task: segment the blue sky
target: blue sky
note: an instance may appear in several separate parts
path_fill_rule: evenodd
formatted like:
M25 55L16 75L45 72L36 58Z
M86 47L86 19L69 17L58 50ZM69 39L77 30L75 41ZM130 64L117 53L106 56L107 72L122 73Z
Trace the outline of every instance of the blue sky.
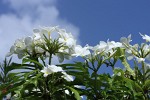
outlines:
M31 0L0 0L0 36L1 34L0 40L1 46L0 50L1 52L0 56L3 57L16 39L19 38L33 34L32 33L32 29L36 27L43 26L49 26L58 25L72 32L78 39L82 45L88 44L93 46L99 43L99 41L107 41L107 39L118 41L120 40L120 37L125 36L127 37L130 34L132 34L133 43L141 42L142 40L138 32L149 35L150 33L150 1L148 0L110 0Z
M150 1L148 0L114 0L65 0L58 0L60 1L58 4L58 8L60 11L60 16L65 19L77 26L80 30L80 39L84 45L85 44L88 43L92 45L96 45L100 40L106 41L107 39L119 41L120 37L125 36L129 36L127 35L132 34L133 42L135 43L142 40L139 34L139 32L146 34L150 34Z

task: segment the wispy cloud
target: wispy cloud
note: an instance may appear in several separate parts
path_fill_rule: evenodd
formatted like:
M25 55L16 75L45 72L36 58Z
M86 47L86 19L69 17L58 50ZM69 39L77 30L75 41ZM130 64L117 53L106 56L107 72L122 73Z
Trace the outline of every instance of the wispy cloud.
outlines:
M9 50L10 47L14 42L17 38L19 38L33 34L32 33L32 29L41 26L51 26L58 25L61 27L65 28L69 31L73 33L76 38L78 38L79 29L77 27L63 19L59 16L59 11L57 8L57 0L3 0L2 3L9 5L5 8L4 9L4 13L0 13L0 60L4 59L5 55ZM5 9L8 7L11 9L5 13Z

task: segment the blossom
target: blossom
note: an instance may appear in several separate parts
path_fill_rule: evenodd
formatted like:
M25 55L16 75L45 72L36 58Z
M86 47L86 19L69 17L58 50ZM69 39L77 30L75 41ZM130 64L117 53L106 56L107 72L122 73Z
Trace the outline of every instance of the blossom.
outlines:
M140 33L139 33L142 37L145 41L146 39L146 42L150 42L150 36L146 35L147 34L143 35Z
M146 63L145 62L146 67L145 68L146 70L150 69L150 64Z
M16 49L14 45L12 45L10 49L10 52L7 53L6 56L7 57L11 56L15 51L15 49Z
M82 57L86 56L90 54L89 47L87 46L83 47L79 45L75 46L74 52L76 52L71 55L73 56L77 56L75 57L81 56Z
M41 39L41 35L38 33L34 33L34 40L38 40Z
M134 57L136 58L136 59L139 63L145 61L145 58Z
M95 53L98 54L102 52L106 49L107 45L107 43L103 41L100 41L99 44L94 47L93 47L92 51L93 49Z
M124 46L124 44L128 46L131 44L128 44L132 41L131 38L131 34L126 38L127 37L122 37L121 36L120 41Z
M47 38L51 38L51 33L56 32L58 32L59 29L58 26L53 26L55 27L42 27L39 29L33 29L34 38L35 40L44 39L44 34Z
M115 52L112 50L113 48L122 47L122 43L113 41L108 41L110 40L106 41L108 42L100 41L100 43L91 50L94 50L95 54L98 54L102 52L108 53L109 52L112 54Z
M11 98L11 93L10 93L8 94L7 94L5 99L8 100L12 99Z
M62 72L63 76L62 76L65 80L69 81L69 82L74 80L72 76L67 74L66 72Z
M6 56L11 56L13 54L17 54L19 59L21 59L24 55L24 50L26 49L26 45L24 41L24 38L20 39L17 39L14 44L15 45L11 46L10 51Z
M58 27L59 26L56 26L52 27L43 27L42 26L41 31L42 36L43 34L47 36L47 35L50 36L51 34L52 33L57 31Z
M55 65L48 65L48 67L44 67L44 69L40 71L43 73L44 73L44 77L46 77L50 74L57 72L60 72L64 70L62 68Z
M65 92L68 96L70 94L68 90L65 90Z
M59 43L63 43L64 44L70 48L76 45L76 41L72 35L71 33L68 33L64 30L59 30L58 34L59 32L59 40L58 38Z
M69 81L73 81L73 77L72 76L67 74L62 68L55 65L48 65L48 67L44 67L44 69L40 71L43 73L44 73L44 77L46 77L50 74L60 72L64 75L61 76L66 80Z
M110 41L107 41L107 50L111 50L113 48L122 47L122 43L113 41L108 42Z
M131 50L130 49L126 49L126 56L128 60L132 60L134 57L134 55L133 55Z
M63 59L71 59L71 55L68 53L67 53L63 52L65 53L61 52L56 54L60 63L61 63L65 60Z

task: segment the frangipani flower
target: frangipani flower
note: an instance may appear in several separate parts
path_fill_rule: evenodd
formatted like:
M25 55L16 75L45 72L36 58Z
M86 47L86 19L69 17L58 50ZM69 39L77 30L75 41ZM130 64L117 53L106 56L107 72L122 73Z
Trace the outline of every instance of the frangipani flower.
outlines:
M150 36L146 35L147 34L143 35L140 33L139 33L142 37L145 41L146 39L146 42L150 42Z
M61 52L56 54L60 63L61 63L65 60L63 59L69 59L67 60L71 59L71 55L68 53L67 53L63 52L65 53Z
M72 76L67 74L66 72L62 72L63 76L62 77L69 82L74 80Z
M77 56L75 57L81 56L82 57L86 56L90 54L89 47L87 46L83 47L79 45L75 46L74 52L76 53L72 54L72 56Z
M55 27L42 27L39 29L35 29L33 30L34 34L33 32L34 36L35 41L36 40L40 39L44 37L44 34L47 38L51 38L51 33L56 32L58 32L59 29L58 26L53 26Z
M15 51L15 49L16 49L14 45L12 45L10 49L10 52L7 53L6 56L7 57L11 56Z
M44 67L44 69L40 71L43 73L44 73L44 77L46 77L50 74L60 72L62 72L63 75L62 76L65 80L69 81L73 81L73 77L72 76L67 74L62 68L55 65L48 65L48 67Z
M62 72L64 70L62 68L55 65L48 65L48 67L44 67L44 69L40 71L43 73L44 73L44 77L46 77L50 74L57 72Z
M93 48L94 53L96 54L100 54L102 52L108 53L108 52L112 54L113 53L114 53L112 49L114 48L121 47L122 47L122 43L113 41L109 41L109 39L107 42L101 41L100 42L98 45Z
M138 62L138 63L146 61L145 60L145 58L143 58L135 57Z
M122 43L113 41L108 42L110 41L107 41L107 48L106 48L108 51L112 49L113 48L122 47Z
M20 39L17 39L14 44L10 49L10 52L6 55L7 57L12 55L13 54L17 54L19 59L20 59L25 55L24 52L26 48L26 45L24 41L24 38Z
M57 33L59 33L59 39L58 40L59 42L64 44L70 48L71 48L76 45L76 41L72 35L71 33L67 33L65 30L61 30Z
M103 41L100 41L99 44L94 47L93 48L92 50L97 54L101 53L102 52L106 49L107 45L107 43Z
M131 34L126 38L127 37L122 37L120 38L120 42L124 45L125 45L129 46L131 41L132 41L131 38Z

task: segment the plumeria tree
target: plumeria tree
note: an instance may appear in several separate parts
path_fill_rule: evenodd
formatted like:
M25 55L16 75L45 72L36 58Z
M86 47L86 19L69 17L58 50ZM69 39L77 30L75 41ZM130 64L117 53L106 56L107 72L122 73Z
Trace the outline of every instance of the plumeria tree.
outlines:
M150 37L147 35L140 34L145 41L147 42L139 44L131 44L131 34L127 37L121 37L120 42L110 41L105 42L101 40L98 45L94 46L89 46L88 44L83 47L79 45L73 35L65 30L56 26L54 27L43 27L33 30L33 35L19 39L15 41L14 45L11 46L10 51L7 55L7 57L14 55L18 55L18 59L21 59L22 63L7 61L1 64L0 91L0 98L8 98L14 100L32 100L36 99L41 100L79 100L83 99L94 100L103 100L107 99L116 100L150 100L150 62L149 64L150 57ZM109 67L109 71L101 73L104 67ZM82 60L77 60L71 63L70 61L78 57L82 58ZM111 71L114 74L110 74Z

